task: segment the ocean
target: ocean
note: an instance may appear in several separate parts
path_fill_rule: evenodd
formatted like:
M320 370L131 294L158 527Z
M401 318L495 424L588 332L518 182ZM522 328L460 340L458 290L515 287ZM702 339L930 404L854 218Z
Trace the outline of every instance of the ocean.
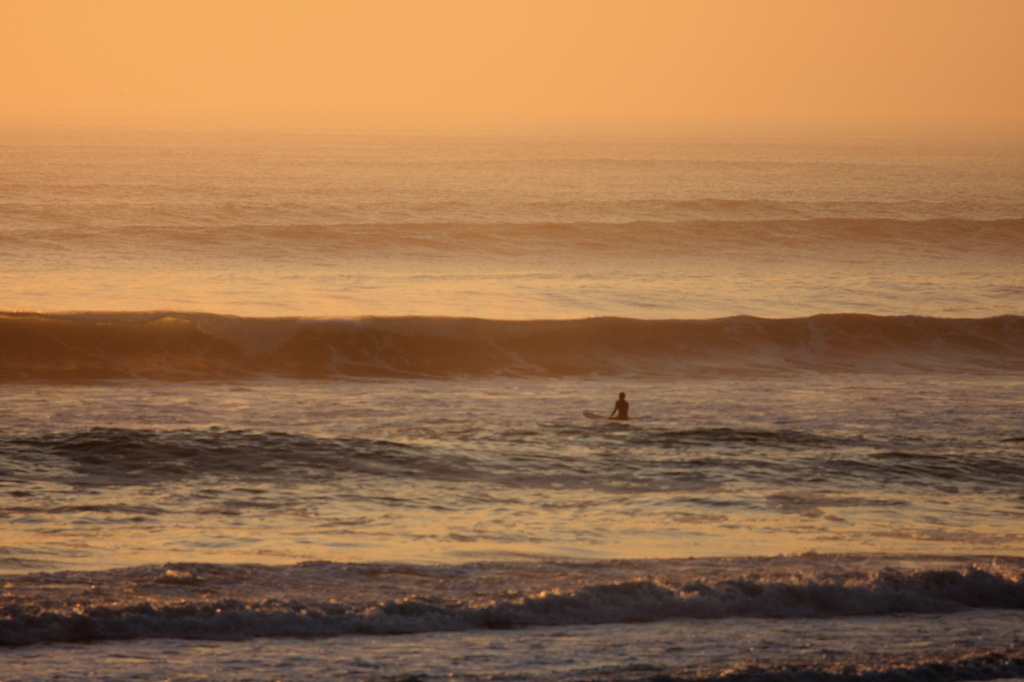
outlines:
M198 132L21 127L0 135L0 680L245 680L772 681L1013 679L1024 672L1024 137L906 131L487 133ZM631 404L629 421L586 418L583 412L610 414L620 391Z

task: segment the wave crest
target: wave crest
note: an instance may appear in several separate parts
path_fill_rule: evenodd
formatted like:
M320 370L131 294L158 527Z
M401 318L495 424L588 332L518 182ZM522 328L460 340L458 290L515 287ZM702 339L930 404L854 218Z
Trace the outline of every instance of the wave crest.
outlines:
M920 371L987 372L1024 371L1024 317L1013 315L982 319L958 319L837 314L788 319L768 319L744 316L711 320L645 320L614 318L536 321L508 321L465 318L423 317L343 319L243 318L210 313L158 313L0 314L0 380L86 381L131 378L160 380L225 379L264 376L299 378L451 378L469 376L578 376L628 374L677 376L728 373Z

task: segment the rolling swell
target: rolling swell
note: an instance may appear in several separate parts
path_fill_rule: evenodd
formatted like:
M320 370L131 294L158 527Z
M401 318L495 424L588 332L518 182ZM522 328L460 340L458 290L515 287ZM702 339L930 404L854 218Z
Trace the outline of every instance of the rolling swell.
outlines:
M85 313L61 315L10 313L0 315L0 380L88 381L132 378L176 381L270 376L309 379L340 378L450 378L470 376L575 376L628 374L681 376L728 372L755 374L806 372L938 371L987 372L1024 371L1024 317L1013 315L982 319L958 319L837 314L788 319L766 319L746 316L707 320L645 320L616 318L540 321L507 321L464 318L420 317L342 319L246 318L200 313Z

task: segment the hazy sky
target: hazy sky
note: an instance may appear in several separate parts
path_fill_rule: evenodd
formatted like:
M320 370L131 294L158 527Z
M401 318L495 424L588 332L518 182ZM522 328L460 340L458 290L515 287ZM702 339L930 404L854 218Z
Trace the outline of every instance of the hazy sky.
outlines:
M338 121L585 123L664 123L692 118L807 117L932 119L973 118L1024 121L1024 0L62 0L0 0L0 117L160 118L252 122L265 120Z

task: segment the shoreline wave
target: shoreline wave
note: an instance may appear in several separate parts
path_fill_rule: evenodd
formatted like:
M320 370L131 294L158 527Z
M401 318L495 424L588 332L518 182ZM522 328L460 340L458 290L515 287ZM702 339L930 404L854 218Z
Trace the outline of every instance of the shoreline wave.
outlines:
M471 586L502 566L416 566L401 564L340 564L314 562L279 568L252 565L172 564L89 573L30 574L13 579L23 588L0 609L0 647L42 643L159 638L227 640L255 637L325 637L356 634L388 635L551 626L739 618L800 619L952 613L976 609L1024 610L1024 583L1020 575L975 567L940 569L883 569L871 572L848 567L839 573L819 572L802 567L789 574L672 577L642 576L619 580L604 580L601 566L554 566L577 574L575 587L534 585L522 593L504 582L497 593L457 587L464 580ZM424 578L441 587L425 588Z
M246 379L260 377L307 379L423 378L448 379L477 376L542 377L635 375L647 376L764 375L812 372L938 372L995 373L1024 371L1024 315L972 319L839 313L781 320L746 316L704 320L648 320L606 317L562 320L497 320L449 317L372 317L352 319L251 318L206 313L136 312L46 314L0 312L0 381L82 382L127 379L170 381Z

